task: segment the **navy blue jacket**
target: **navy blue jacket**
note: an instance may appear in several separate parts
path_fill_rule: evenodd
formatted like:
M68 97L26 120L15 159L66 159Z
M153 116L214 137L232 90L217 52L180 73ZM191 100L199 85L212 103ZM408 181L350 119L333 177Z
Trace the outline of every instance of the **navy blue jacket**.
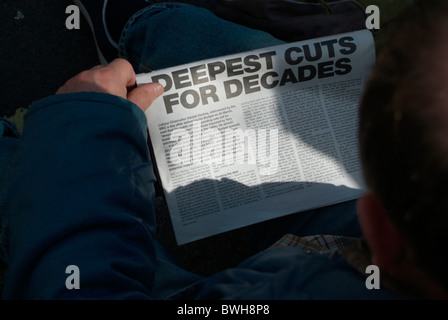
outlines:
M147 125L144 113L133 103L115 96L96 93L78 93L51 96L34 103L25 117L24 128L13 163L12 188L7 211L8 257L9 270L3 295L4 299L154 299L154 276L156 256L155 239L154 185L155 177L147 143ZM397 297L384 290L368 290L365 285L365 276L355 270L340 256L332 256L309 252L294 247L279 247L261 252L238 266L201 280L190 299L388 299ZM80 269L80 290L68 290L66 267L75 264Z

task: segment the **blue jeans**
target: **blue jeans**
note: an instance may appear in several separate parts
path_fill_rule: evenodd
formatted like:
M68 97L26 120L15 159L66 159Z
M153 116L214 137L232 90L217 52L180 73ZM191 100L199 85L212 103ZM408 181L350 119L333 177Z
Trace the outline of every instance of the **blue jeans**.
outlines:
M169 3L154 5L146 8L133 16L124 29L119 45L120 54L131 62L138 73L179 65L204 59L236 53L285 43L264 32L247 28L221 19L208 10L190 5Z
M130 61L137 73L145 72L219 56L276 45L284 43L267 33L247 28L218 18L211 12L205 9L183 4L170 3L150 6L135 14L124 28L119 46L121 56ZM300 235L327 234L335 234L349 236L361 236L356 213L356 201L350 201L341 204L318 209L273 220L263 224L263 239L257 239L260 250L273 243L286 233L292 233ZM157 254L154 298L170 298L185 297L204 277L189 272L177 266L168 253L161 245L156 244ZM7 137L0 137L0 187L6 186L7 176L17 138ZM6 191L3 187L0 191L0 210L5 203Z

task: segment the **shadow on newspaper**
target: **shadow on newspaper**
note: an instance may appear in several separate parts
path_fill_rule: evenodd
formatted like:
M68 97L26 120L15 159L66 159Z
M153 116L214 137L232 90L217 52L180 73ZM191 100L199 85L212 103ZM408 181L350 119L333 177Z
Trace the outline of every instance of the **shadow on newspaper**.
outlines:
M289 233L301 236L321 234L334 234L357 237L361 236L356 211L356 200L349 200L336 204L324 206L309 210L301 211L259 222L250 224L226 231L178 246L167 204L159 188L156 200L157 230L157 239L175 259L180 265L190 271L205 275L212 274L225 268L235 266L247 258L267 248L284 235ZM178 188L172 191L178 198L187 197L195 199L194 206L181 212L184 216L184 223L193 224L204 215L209 215L211 219L225 216L226 212L219 212L219 206L226 202L228 207L239 204L242 211L239 222L244 221L244 215L251 217L262 214L263 208L260 212L246 211L240 199L247 199L260 193L260 189L280 190L286 187L284 183L269 183L250 187L229 179L214 180L208 179L201 179L183 187ZM320 188L322 195L326 193L351 191L345 186L338 186L322 183L313 183L307 188ZM219 188L229 190L221 199L217 199L215 192ZM289 182L289 187L307 186L307 182ZM197 229L198 235L208 228L201 227ZM276 209L274 204L268 211Z

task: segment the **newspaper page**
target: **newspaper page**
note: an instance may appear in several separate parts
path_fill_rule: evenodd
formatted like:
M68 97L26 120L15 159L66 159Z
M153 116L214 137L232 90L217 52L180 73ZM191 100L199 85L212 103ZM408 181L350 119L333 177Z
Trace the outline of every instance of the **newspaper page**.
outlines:
M359 103L364 84L375 61L374 40L369 30L354 32L266 48L202 61L137 75L137 84L160 82L166 90L146 112L150 136L160 177L178 245L277 217L358 198L365 191L358 154L357 128Z

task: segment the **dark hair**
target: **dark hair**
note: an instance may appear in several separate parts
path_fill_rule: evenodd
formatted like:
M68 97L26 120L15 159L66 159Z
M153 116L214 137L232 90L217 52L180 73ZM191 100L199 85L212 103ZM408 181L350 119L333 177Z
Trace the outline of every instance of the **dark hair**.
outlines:
M377 195L389 216L410 246L419 267L448 291L448 258L446 254L448 242L448 0L426 0L418 1L402 14L396 22L396 27L379 55L370 79L365 89L361 103L359 132L361 158L366 183L371 192Z

